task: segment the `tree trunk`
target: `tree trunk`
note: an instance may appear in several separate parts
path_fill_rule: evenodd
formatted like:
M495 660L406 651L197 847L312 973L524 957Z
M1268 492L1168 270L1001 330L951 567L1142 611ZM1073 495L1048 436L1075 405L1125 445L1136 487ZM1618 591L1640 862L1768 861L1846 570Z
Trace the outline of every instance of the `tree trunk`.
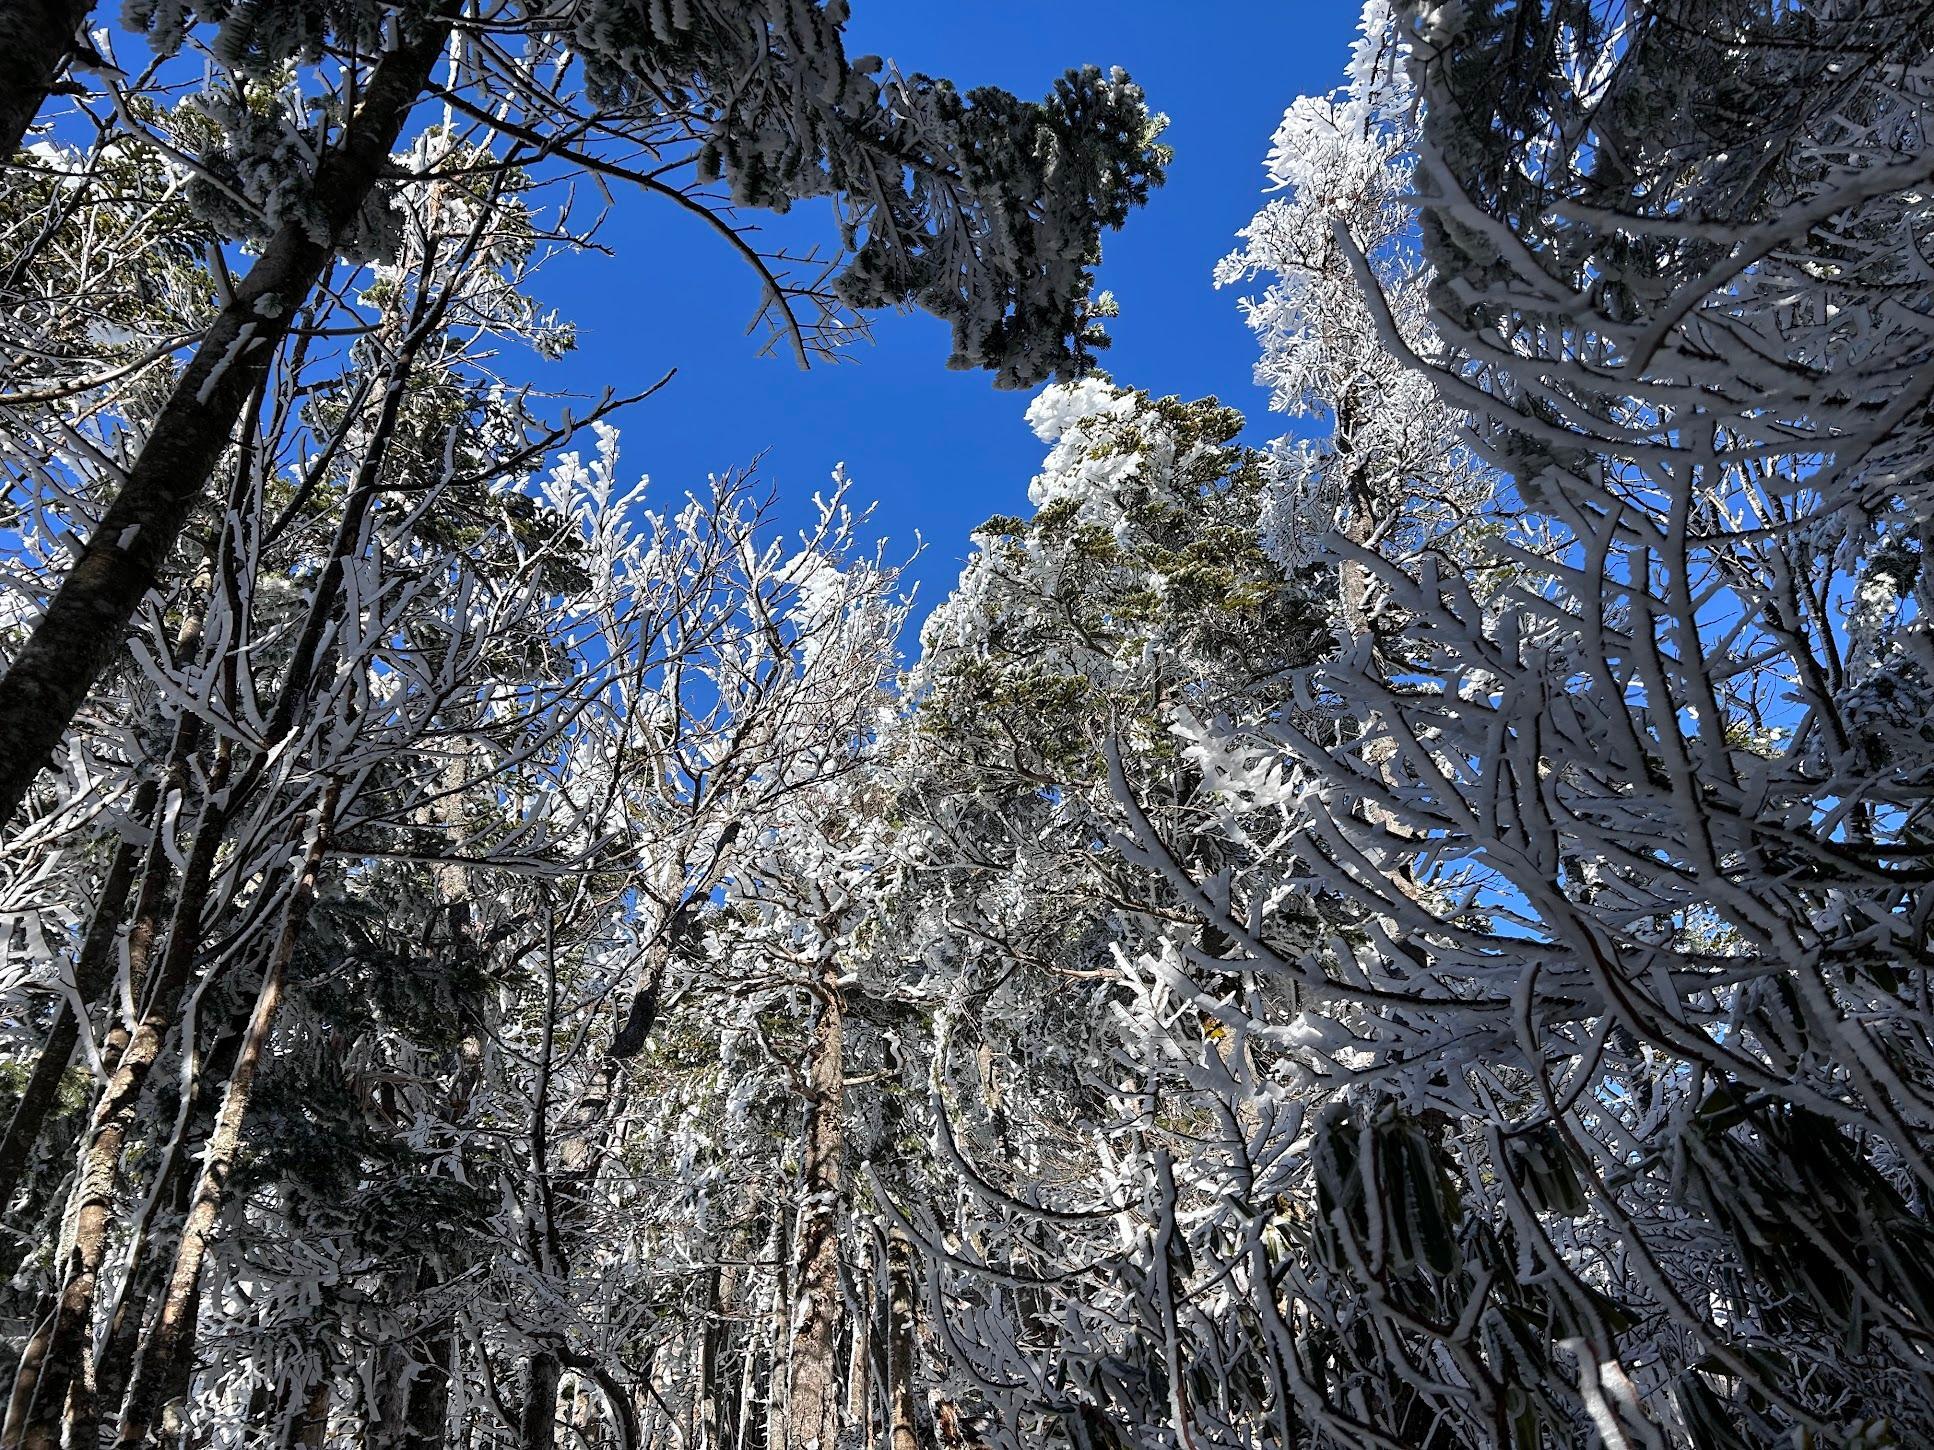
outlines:
M457 1343L453 1317L426 1324L421 1335L421 1371L410 1378L401 1409L401 1450L442 1450L446 1436L452 1379L456 1371ZM434 949L438 922L447 928L450 976L467 977L476 953L468 876L462 864L442 860L431 867L436 909L425 943ZM458 1010L467 1031L451 1064L444 1088L443 1112L449 1121L460 1121L475 1086L476 1065L482 1061L485 1008L479 995L463 998ZM462 1271L466 1248L460 1243L444 1243L421 1253L414 1278L412 1309L420 1322L425 1301L446 1275ZM420 814L425 826L459 828L466 759L459 751L446 760L440 775L445 794ZM393 410L377 425L383 433L393 424ZM400 397L400 389L392 389L391 397Z
M139 1224L128 1255L122 1287L110 1314L94 1366L94 1387L89 1402L79 1403L70 1395L66 1436L69 1445L98 1443L98 1406L118 1407L125 1390L151 1302L157 1298L168 1268L166 1256L149 1252L155 1242L148 1223ZM170 1215L186 1217L192 1183L185 1170L190 1156L186 1142L171 1143L160 1171L165 1177L151 1189L156 1210L166 1199ZM210 1053L196 1084L196 1102L190 1106L188 1119L198 1119L215 1086L225 1080L239 1050L245 1024L238 1023ZM183 1121L184 1139L190 1121Z
M141 869L135 921L130 928L129 959L132 990L139 991L158 924L170 869L155 808L186 784L188 764L199 738L199 718L187 715L176 726L161 779L144 781L137 789L130 812L135 823L148 823L150 835ZM64 1001L32 1075L0 1144L0 1213L9 1205L53 1103L79 1034L79 1020L70 1004ZM114 948L142 846L126 840L116 850L73 970L77 998L84 1004L91 1003L107 989L115 968ZM191 609L176 638L177 654L186 655L201 643L205 611ZM196 585L203 594L210 585L206 572ZM116 1064L104 1059L102 1067L111 1072Z
M788 1253L793 1241L793 1226L784 1201L778 1204L768 1243L767 1261L773 1264L775 1280L763 1331L770 1363L764 1393L764 1445L767 1450L786 1450L785 1411L789 1398L789 1311L793 1301L790 1290L793 1262Z
M150 1252L156 1242L147 1217L143 1217L127 1250L122 1287L113 1305L95 1358L92 1394L69 1393L65 1438L68 1445L97 1445L99 1407L121 1405L150 1314L150 1304L158 1299L173 1257ZM169 1144L150 1200L155 1210L168 1199L170 1215L188 1218L193 1181L186 1171L191 1156L186 1139L230 1077L246 1037L247 1017L241 1017L224 1030L208 1053L194 1082L194 1098L181 1120L181 1138Z
M0 7L0 165L12 160L43 103L53 89L75 47L75 40L93 8L92 0L11 0Z
M693 1392L695 1404L694 1425L695 1450L722 1450L726 1443L720 1379L726 1326L725 1314L736 1287L736 1265L715 1267L710 1276L707 1297L707 1311L699 1330Z
M164 769L147 816L150 828L126 944L127 991L130 1000L139 1003L147 996L149 964L162 935L172 877L170 843L156 808L188 789L189 768L201 738L201 718L190 713L177 722ZM4 1421L0 1423L0 1447L18 1446L48 1352L60 1322L58 1292L50 1296L14 1375ZM112 1083L135 1026L112 1009L100 1048L101 1067ZM205 852L191 848L186 880L207 888L208 868L216 842L212 808L204 806L196 842L209 841ZM188 655L200 644L206 611L193 610L176 638L178 653ZM229 758L225 749L216 755L211 782L226 782ZM56 1269L71 1249L68 1234L70 1219L63 1217ZM197 582L198 592L205 596L213 581L207 570ZM79 1189L85 1181L84 1163L73 1200L73 1213L78 1216ZM101 1099L97 1093L86 1124L95 1123ZM49 1414L62 1409L50 1394ZM112 933L103 945L112 948ZM198 924L200 907L193 909Z
M12 817L99 675L118 651L129 619L158 579L195 501L201 496L248 401L264 378L297 313L376 184L450 33L455 4L445 4L375 65L340 143L323 156L312 183L313 210L279 228L210 326L155 421L121 488L0 684L0 827ZM321 241L310 229L319 215Z
M292 1445L302 1450L322 1450L326 1444L332 1386L326 1367L306 1397L301 1418L294 1427L296 1434Z
M871 1441L870 1357L871 1351L871 1316L863 1281L854 1281L855 1301L848 1319L850 1330L845 1414L848 1423L861 1427L862 1445Z
M445 1441L451 1380L455 1370L456 1347L454 1326L446 1323L429 1331L426 1337L424 1369L410 1380L404 1411L402 1450L442 1450ZM435 1266L427 1260L421 1266L418 1283L424 1288L434 1288L437 1282Z
M10 1205L24 1169L55 1100L79 1036L79 1019L71 1001L64 1000L0 1145L0 1213ZM134 841L123 841L115 850L74 966L75 996L83 1003L91 1003L107 988L115 963L113 950L142 849ZM132 810L137 821L151 817L159 790L152 779L138 788Z
M520 1450L555 1450L556 1410L561 1367L558 1357L547 1351L539 1351L530 1356L529 1381L521 1419Z
M786 1415L786 1450L835 1450L842 1377L836 1347L844 1310L840 1285L839 1230L844 1150L844 1057L843 1004L833 971L822 972L806 1078L808 1097L804 1189L797 1222L797 1273L791 1318L790 1381Z
M896 1229L889 1235L887 1329L888 1346L889 1450L921 1450L914 1385L916 1312L911 1247L905 1236Z
M749 1327L744 1335L739 1362L739 1381L731 1446L733 1450L752 1450L752 1427L757 1417L756 1383L759 1354L759 1334ZM748 1296L748 1310L752 1303Z
M116 1450L137 1450L150 1444L165 1393L178 1390L195 1326L201 1268L241 1141L241 1132L282 997L288 968L311 904L341 787L332 780L324 792L296 886L263 976L258 995L205 1150L198 1180L177 1246L173 1267L155 1321L138 1352L116 1435Z
M74 1191L73 1236L44 1353L30 1378L25 1359L13 1388L0 1450L58 1450L67 1393L89 1364L89 1329L119 1181L120 1158L149 1074L176 1019L201 937L202 918L221 832L222 802L231 758L230 743L224 739L210 772L208 792L184 869L165 951L135 1026L118 1025L107 1036L103 1058L114 1065L92 1113Z

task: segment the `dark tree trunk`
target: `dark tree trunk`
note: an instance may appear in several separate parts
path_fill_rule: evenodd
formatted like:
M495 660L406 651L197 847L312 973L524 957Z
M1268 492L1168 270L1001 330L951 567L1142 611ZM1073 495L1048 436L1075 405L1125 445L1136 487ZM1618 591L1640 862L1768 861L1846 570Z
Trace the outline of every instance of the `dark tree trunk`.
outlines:
M322 1450L326 1443L331 1395L331 1385L326 1369L306 1396L302 1417L291 1427L294 1432L291 1450Z
M531 1355L527 1391L523 1407L520 1440L521 1450L557 1450L555 1433L557 1397L561 1373L559 1357L547 1351L540 1351Z
M737 1286L736 1265L714 1267L709 1277L706 1314L700 1330L694 1386L696 1450L720 1450L727 1444L725 1407L721 1385L728 1314Z
M389 163L389 156L448 39L452 6L442 7L375 66L341 142L319 164L311 193L324 224L322 241L310 231L311 213L278 229L214 320L163 408L120 490L0 684L0 827L14 814L98 676L119 651L128 620L158 580L193 505L204 491L249 399L261 384L298 311Z
M426 1332L423 1357L424 1367L410 1380L403 1411L401 1450L442 1450L445 1440L451 1379L455 1371L455 1327L447 1321ZM434 1289L438 1282L436 1267L427 1257L419 1267L417 1279L418 1295Z
M10 0L0 6L0 165L10 161L21 146L26 133L75 49L75 40L93 7L92 0Z

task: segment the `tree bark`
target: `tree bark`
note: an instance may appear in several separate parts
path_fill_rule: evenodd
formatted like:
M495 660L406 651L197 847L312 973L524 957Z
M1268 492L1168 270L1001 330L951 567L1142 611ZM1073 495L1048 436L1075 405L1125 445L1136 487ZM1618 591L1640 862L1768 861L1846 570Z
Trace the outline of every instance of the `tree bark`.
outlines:
M789 1402L789 1310L794 1301L791 1291L793 1262L788 1252L793 1243L793 1226L786 1202L778 1203L765 1257L774 1267L774 1284L771 1302L765 1308L763 1334L770 1363L764 1390L764 1450L786 1450L786 1408Z
M849 1319L848 1364L845 1414L849 1423L866 1427L871 1417L871 1312L863 1281L856 1279L854 1283L855 1299Z
M555 1450L556 1410L561 1368L559 1357L548 1351L539 1351L530 1356L529 1381L523 1409L519 1444L522 1450Z
M22 145L24 137L75 50L75 41L93 7L92 0L12 0L0 7L0 165L10 161Z
M912 1269L911 1245L903 1234L894 1229L888 1239L888 1301L887 1310L889 1421L889 1450L923 1450L918 1433L917 1405L914 1392L916 1307Z
M401 1450L440 1450L445 1442L452 1380L456 1370L456 1325L448 1316L440 1322L426 1325L422 1333L422 1371L410 1378L402 1409ZM432 868L439 916L448 924L451 974L465 974L475 953L468 882L463 866L443 861ZM458 1049L445 1087L444 1112L451 1121L460 1120L471 1090L472 1063L482 1059L483 1003L468 999L460 1010L474 1028ZM452 1258L459 1267L464 1262L462 1245L443 1245L420 1256L415 1277L416 1310L449 1272ZM460 757L452 756L441 773L445 789L451 792L428 816L427 824L452 824L441 817L455 810L465 778Z
M456 1348L453 1326L447 1324L432 1331L425 1346L426 1368L410 1381L404 1415L403 1450L440 1450L445 1443L449 1398ZM434 1270L426 1263L429 1287L435 1287Z
M725 1307L733 1292L735 1276L731 1266L719 1266L711 1271L708 1284L706 1313L699 1327L693 1389L695 1450L720 1450L724 1444L722 1407L719 1381Z
M79 1036L79 1019L71 1002L64 1000L0 1145L0 1213L10 1205L22 1174L54 1102ZM113 948L132 887L141 846L125 839L115 850L73 969L75 995L81 1003L92 1003L106 990L114 965ZM138 822L152 817L159 792L158 783L150 779L137 788L132 814Z
M168 1256L153 1252L156 1240L148 1222L139 1224L127 1255L122 1288L108 1318L95 1361L91 1396L70 1394L66 1430L67 1444L98 1445L98 1408L104 1404L111 1411L121 1403L151 1304L158 1298L168 1269ZM194 1083L195 1098L181 1124L184 1140L231 1071L241 1043L246 1023L239 1021L225 1031L209 1053ZM151 1200L157 1210L166 1201L168 1214L186 1219L193 1182L186 1171L191 1154L186 1140L169 1144Z
M326 1368L306 1397L301 1418L293 1427L296 1432L293 1444L301 1450L321 1450L326 1445L332 1387Z
M154 586L196 500L202 495L247 402L263 379L293 320L389 163L389 156L451 33L452 2L412 30L375 65L341 141L319 163L312 187L314 211L279 228L212 323L155 422L118 493L0 684L0 827L14 814L97 678L119 649L129 619ZM321 241L309 229L314 216L321 216Z
M202 1266L240 1144L242 1129L283 994L288 968L311 905L340 790L338 782L330 781L320 802L310 841L280 933L265 967L257 998L208 1141L167 1284L157 1315L137 1354L115 1438L116 1450L138 1450L155 1442L153 1435L165 1392L178 1389L193 1336Z
M804 1189L797 1222L797 1268L790 1352L790 1382L786 1416L787 1450L835 1450L843 1379L836 1349L843 1308L840 1284L839 1219L843 1187L845 1089L843 1002L832 970L822 972L806 1078L808 1097Z
M112 1063L109 1079L96 1101L82 1151L75 1197L73 1245L67 1254L54 1317L36 1374L29 1378L25 1359L13 1387L0 1450L58 1450L66 1397L89 1360L89 1329L119 1181L120 1158L144 1087L178 1013L202 934L202 919L222 829L222 800L232 756L229 742L224 739L209 774L208 789L183 873L166 947L136 1024L117 1024L104 1043L103 1062Z

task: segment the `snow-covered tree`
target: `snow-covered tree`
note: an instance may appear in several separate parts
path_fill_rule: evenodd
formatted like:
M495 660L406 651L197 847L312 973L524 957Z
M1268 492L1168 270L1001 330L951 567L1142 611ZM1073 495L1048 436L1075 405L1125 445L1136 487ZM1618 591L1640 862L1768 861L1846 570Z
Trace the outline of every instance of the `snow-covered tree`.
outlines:
M1304 1142L1316 1213L1284 1223L1281 1281L1300 1316L1345 1304L1325 1375L1311 1377L1309 1332L1282 1362L1287 1389L1324 1408L1309 1432L1319 1443L1606 1444L1909 1443L1927 1434L1924 1121L1914 730L1919 628L1916 393L1918 263L1927 40L1917 21L1814 7L1703 6L1695 25L1655 7L1419 6L1402 24L1423 120L1416 171L1430 302L1428 334L1367 240L1336 233L1384 346L1471 420L1462 439L1493 480L1482 536L1329 537L1328 557L1363 574L1376 609L1307 680L1296 711L1257 729L1191 731L1196 754L1235 811L1281 810L1289 828L1278 888L1324 901L1337 930L1304 952L1249 945L1298 1000L1286 1047L1328 1107ZM1203 891L1200 907L1233 934L1262 906ZM1185 864L1153 827L1137 833L1158 863Z
M845 57L838 4L137 3L114 30L0 57L0 77L72 104L0 177L0 457L7 466L0 700L56 706L25 756L0 708L0 765L18 784L0 863L1 1326L14 1352L0 1450L176 1445L765 1450L1887 1446L1934 1437L1934 1121L1925 921L1929 731L1927 135L1934 29L1919 12L1840 3L1369 2L1340 89L1290 106L1266 156L1269 197L1214 280L1241 287L1285 437L1253 450L1229 408L1144 394L1088 374L1094 242L1160 174L1153 126L1127 82L1080 71L1037 106ZM1024 518L993 518L893 694L906 601L843 480L791 537L737 473L679 500L627 482L612 398L561 417L519 369L571 343L532 289L545 259L587 239L567 197L585 175L700 213L755 267L774 334L809 357L886 303L916 303L953 323L957 361L1047 388L1028 411L1047 452ZM817 280L754 247L737 211L832 197L843 250ZM86 658L54 652L88 593L103 642Z
M548 176L624 183L706 219L759 272L762 306L804 359L842 330L841 310L920 305L954 325L956 366L988 368L1014 386L1078 368L1099 338L1086 302L1101 228L1118 225L1160 178L1163 156L1139 91L1120 72L1072 71L1038 104L990 88L961 95L943 80L883 73L878 59L844 54L842 0L776 0L754 5L376 3L262 5L145 0L129 6L126 51L156 55L136 78L97 54L99 87L79 108L97 128L123 127L184 177L183 195L218 234L254 247L246 269L229 276L232 249L211 257L215 302L191 332L122 366L166 373L158 399L113 451L107 491L66 522L85 543L29 618L0 683L0 825L13 815L96 681L118 656L122 628L170 569L184 526L281 376L330 325L323 318L360 265L394 250L398 199L466 177L542 164ZM833 197L840 211L840 261L797 283L750 242L733 206L781 210L812 197ZM165 114L141 93L181 81L191 96ZM461 129L462 147L423 148L426 112L437 130Z
M1154 1389L1164 1373L1163 1329L1139 1281L1168 1164L1214 1136L1217 1082L1265 1070L1207 1014L1171 1000L1164 980L1174 970L1241 999L1271 990L1230 959L1232 939L1203 925L1165 876L1122 854L1132 822L1110 776L1132 780L1145 812L1181 841L1192 867L1227 884L1249 871L1258 844L1227 822L1171 731L1178 718L1257 722L1279 711L1292 673L1322 650L1332 625L1317 570L1289 571L1264 548L1268 460L1232 442L1241 419L1211 402L1184 404L1089 380L1042 394L1029 416L1050 452L1030 491L1033 516L990 521L956 591L927 622L897 772L901 779L893 930L908 980L928 1005L929 1160L899 1188L897 1210L915 1247L937 1350L936 1431L976 1422L992 1444L1125 1444L1169 1418Z

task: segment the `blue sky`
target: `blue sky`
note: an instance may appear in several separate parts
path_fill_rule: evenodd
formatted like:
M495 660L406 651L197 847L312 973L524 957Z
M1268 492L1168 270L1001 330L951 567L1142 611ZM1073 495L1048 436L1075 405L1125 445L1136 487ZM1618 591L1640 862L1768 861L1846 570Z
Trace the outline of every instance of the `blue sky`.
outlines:
M781 495L781 517L794 517L844 460L858 499L878 502L873 529L895 542L890 557L903 557L920 534L926 550L908 573L919 584L918 618L945 596L970 548L967 533L994 512L1027 512L1026 489L1042 451L1022 419L1030 394L997 391L986 375L948 371L946 327L924 315L878 315L872 343L853 347L847 361L802 372L782 353L759 357L760 337L744 335L760 294L754 276L696 223L636 195L620 195L602 238L615 255L557 262L537 290L579 327L579 349L563 363L536 368L539 387L636 390L675 365L680 374L667 389L623 417L625 472L650 474L655 497L669 503L709 473L747 464L763 450L762 478ZM1150 0L854 0L848 52L883 54L901 67L1039 97L1062 70L1081 63L1124 66L1172 122L1165 139L1177 152L1168 183L1105 244L1100 282L1123 306L1104 365L1118 381L1161 394L1214 395L1248 413L1256 442L1280 432L1250 374L1256 350L1230 292L1213 290L1209 271L1262 200L1262 155L1283 108L1299 93L1327 90L1339 81L1360 7L1356 0L1201 0L1189 6Z

